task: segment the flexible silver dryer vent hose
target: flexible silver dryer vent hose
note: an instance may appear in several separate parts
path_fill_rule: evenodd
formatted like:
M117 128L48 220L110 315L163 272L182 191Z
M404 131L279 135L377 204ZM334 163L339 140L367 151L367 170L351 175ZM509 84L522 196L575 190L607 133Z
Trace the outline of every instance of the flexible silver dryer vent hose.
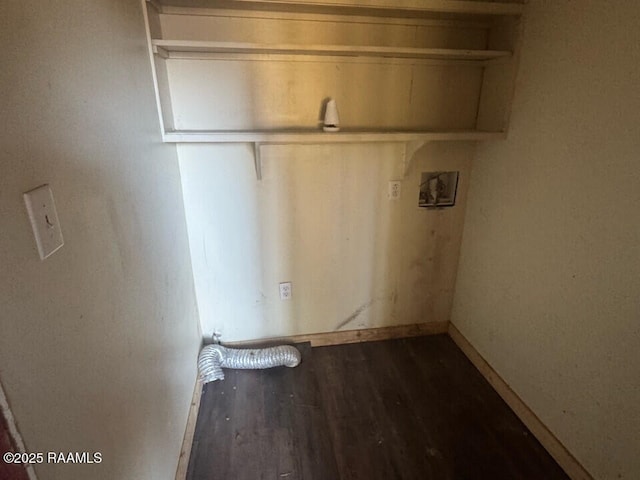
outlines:
M231 349L218 344L204 346L199 356L198 365L200 375L204 383L224 379L224 374L222 368L245 369L265 369L279 366L296 367L301 361L301 354L294 346L282 346L260 349Z

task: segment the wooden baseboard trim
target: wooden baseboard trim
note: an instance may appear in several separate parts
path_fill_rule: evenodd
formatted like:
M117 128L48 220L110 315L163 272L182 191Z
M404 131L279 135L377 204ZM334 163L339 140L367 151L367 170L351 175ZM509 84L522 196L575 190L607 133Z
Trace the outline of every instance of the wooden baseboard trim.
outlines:
M510 387L472 345L453 324L450 324L448 332L451 338L509 406L572 480L593 480L593 478L579 462L543 423L536 415Z
M229 346L246 346L269 345L277 343L287 343L285 344L310 342L312 347L326 346L393 339L428 335L443 334L448 333L449 321L443 322L433 322L417 324L393 326L378 328L338 331L323 333L287 336L248 341L230 342L225 342L224 345Z
M195 384L184 436L176 473L175 480L186 480L186 478L193 441L203 386L202 382L199 376L197 376Z

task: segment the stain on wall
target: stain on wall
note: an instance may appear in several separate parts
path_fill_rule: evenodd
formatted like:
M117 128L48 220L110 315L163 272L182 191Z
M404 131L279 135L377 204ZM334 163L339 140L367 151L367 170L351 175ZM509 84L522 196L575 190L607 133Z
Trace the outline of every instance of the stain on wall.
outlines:
M219 329L227 341L438 321L447 321L450 313L464 213L468 174L475 147L474 143L444 142L427 144L417 152L405 177L403 144L308 145L267 145L262 147L262 182L256 179L251 148L243 145L180 145L179 153L194 274L202 326L206 336ZM453 208L430 210L417 208L421 171L461 170L458 204ZM402 179L402 198L396 202L387 199L388 181ZM279 299L278 284L285 281L293 282L293 298L284 302Z

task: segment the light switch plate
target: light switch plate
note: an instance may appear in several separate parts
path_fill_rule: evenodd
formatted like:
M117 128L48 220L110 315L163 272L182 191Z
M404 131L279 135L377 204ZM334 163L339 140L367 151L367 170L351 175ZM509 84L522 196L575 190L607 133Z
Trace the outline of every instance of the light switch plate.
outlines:
M38 250L41 260L45 259L62 247L64 243L55 206L52 192L49 185L43 185L23 194L29 217L33 230Z

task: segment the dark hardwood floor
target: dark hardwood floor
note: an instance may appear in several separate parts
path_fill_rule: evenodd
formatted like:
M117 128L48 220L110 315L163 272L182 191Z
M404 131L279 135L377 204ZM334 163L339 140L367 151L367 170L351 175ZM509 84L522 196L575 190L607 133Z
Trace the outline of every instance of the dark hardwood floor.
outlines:
M306 344L298 345L303 357L301 365L293 370L285 367L260 371L225 370L226 380L204 385L187 477L191 480L324 480L533 479L538 480L569 479L447 335L438 335L408 339L314 348Z

